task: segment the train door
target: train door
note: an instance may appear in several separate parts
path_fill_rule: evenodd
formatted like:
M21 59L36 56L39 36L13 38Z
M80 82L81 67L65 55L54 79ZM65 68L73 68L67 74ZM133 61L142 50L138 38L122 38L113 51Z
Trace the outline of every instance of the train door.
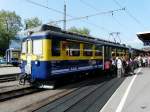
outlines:
M112 54L111 47L109 46L105 46L104 49L104 54L105 60L110 59L112 58Z
M106 60L109 59L113 58L112 57L111 47L109 46L105 46L101 47L103 48L102 52L103 50L103 68L104 70L104 65Z
M25 71L27 74L31 74L31 70L32 64L31 65L32 57L32 40L30 39L29 38L26 42L26 49L27 47L26 55L27 65L26 63Z

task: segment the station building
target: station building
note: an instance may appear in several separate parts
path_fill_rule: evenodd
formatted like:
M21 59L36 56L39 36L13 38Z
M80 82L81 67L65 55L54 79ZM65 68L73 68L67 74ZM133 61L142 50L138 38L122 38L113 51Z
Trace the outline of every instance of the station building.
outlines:
M150 32L140 32L138 33L137 34L138 38L142 41L144 46L143 50L144 50L150 53Z

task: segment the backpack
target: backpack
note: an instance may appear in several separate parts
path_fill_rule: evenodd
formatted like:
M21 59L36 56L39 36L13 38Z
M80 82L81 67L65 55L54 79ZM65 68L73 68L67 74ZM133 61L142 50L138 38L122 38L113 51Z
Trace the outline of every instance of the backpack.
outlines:
M111 69L110 68L110 61L106 61L104 65L105 70Z

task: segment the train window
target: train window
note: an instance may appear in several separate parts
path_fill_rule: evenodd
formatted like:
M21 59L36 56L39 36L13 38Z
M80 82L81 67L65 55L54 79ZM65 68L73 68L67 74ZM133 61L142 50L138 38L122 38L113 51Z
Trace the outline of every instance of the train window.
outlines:
M58 40L52 40L52 56L60 56L60 41Z
M69 56L80 56L80 43L71 42L70 41L66 47L66 55Z
M116 56L119 56L119 53L116 53Z
M121 49L117 49L117 52L121 52L122 50Z
M92 56L92 45L90 44L84 44L83 52L83 56Z
M15 51L12 51L12 58L16 58L15 59L19 58L19 52Z
M114 57L115 56L115 52L112 52L112 56Z
M95 46L95 56L102 56L102 46Z
M33 40L33 47L32 45L33 49L33 54L36 55L42 55L42 40Z
M112 48L112 52L116 52L116 49L114 48Z
M26 42L23 42L22 45L22 53L26 53L27 49Z
M113 57L116 55L116 49L114 48L113 47L111 51L113 52L111 52Z
M127 51L126 49L126 53L129 53L128 49Z

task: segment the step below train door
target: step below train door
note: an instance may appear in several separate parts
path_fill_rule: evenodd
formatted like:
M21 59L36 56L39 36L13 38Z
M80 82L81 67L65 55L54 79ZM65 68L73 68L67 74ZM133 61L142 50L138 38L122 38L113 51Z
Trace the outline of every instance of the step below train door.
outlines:
M27 44L26 48L27 46L27 50L26 57L27 63L25 67L25 71L27 74L31 74L31 70L32 66L31 62L32 60L32 40L31 39L27 39L26 46Z

